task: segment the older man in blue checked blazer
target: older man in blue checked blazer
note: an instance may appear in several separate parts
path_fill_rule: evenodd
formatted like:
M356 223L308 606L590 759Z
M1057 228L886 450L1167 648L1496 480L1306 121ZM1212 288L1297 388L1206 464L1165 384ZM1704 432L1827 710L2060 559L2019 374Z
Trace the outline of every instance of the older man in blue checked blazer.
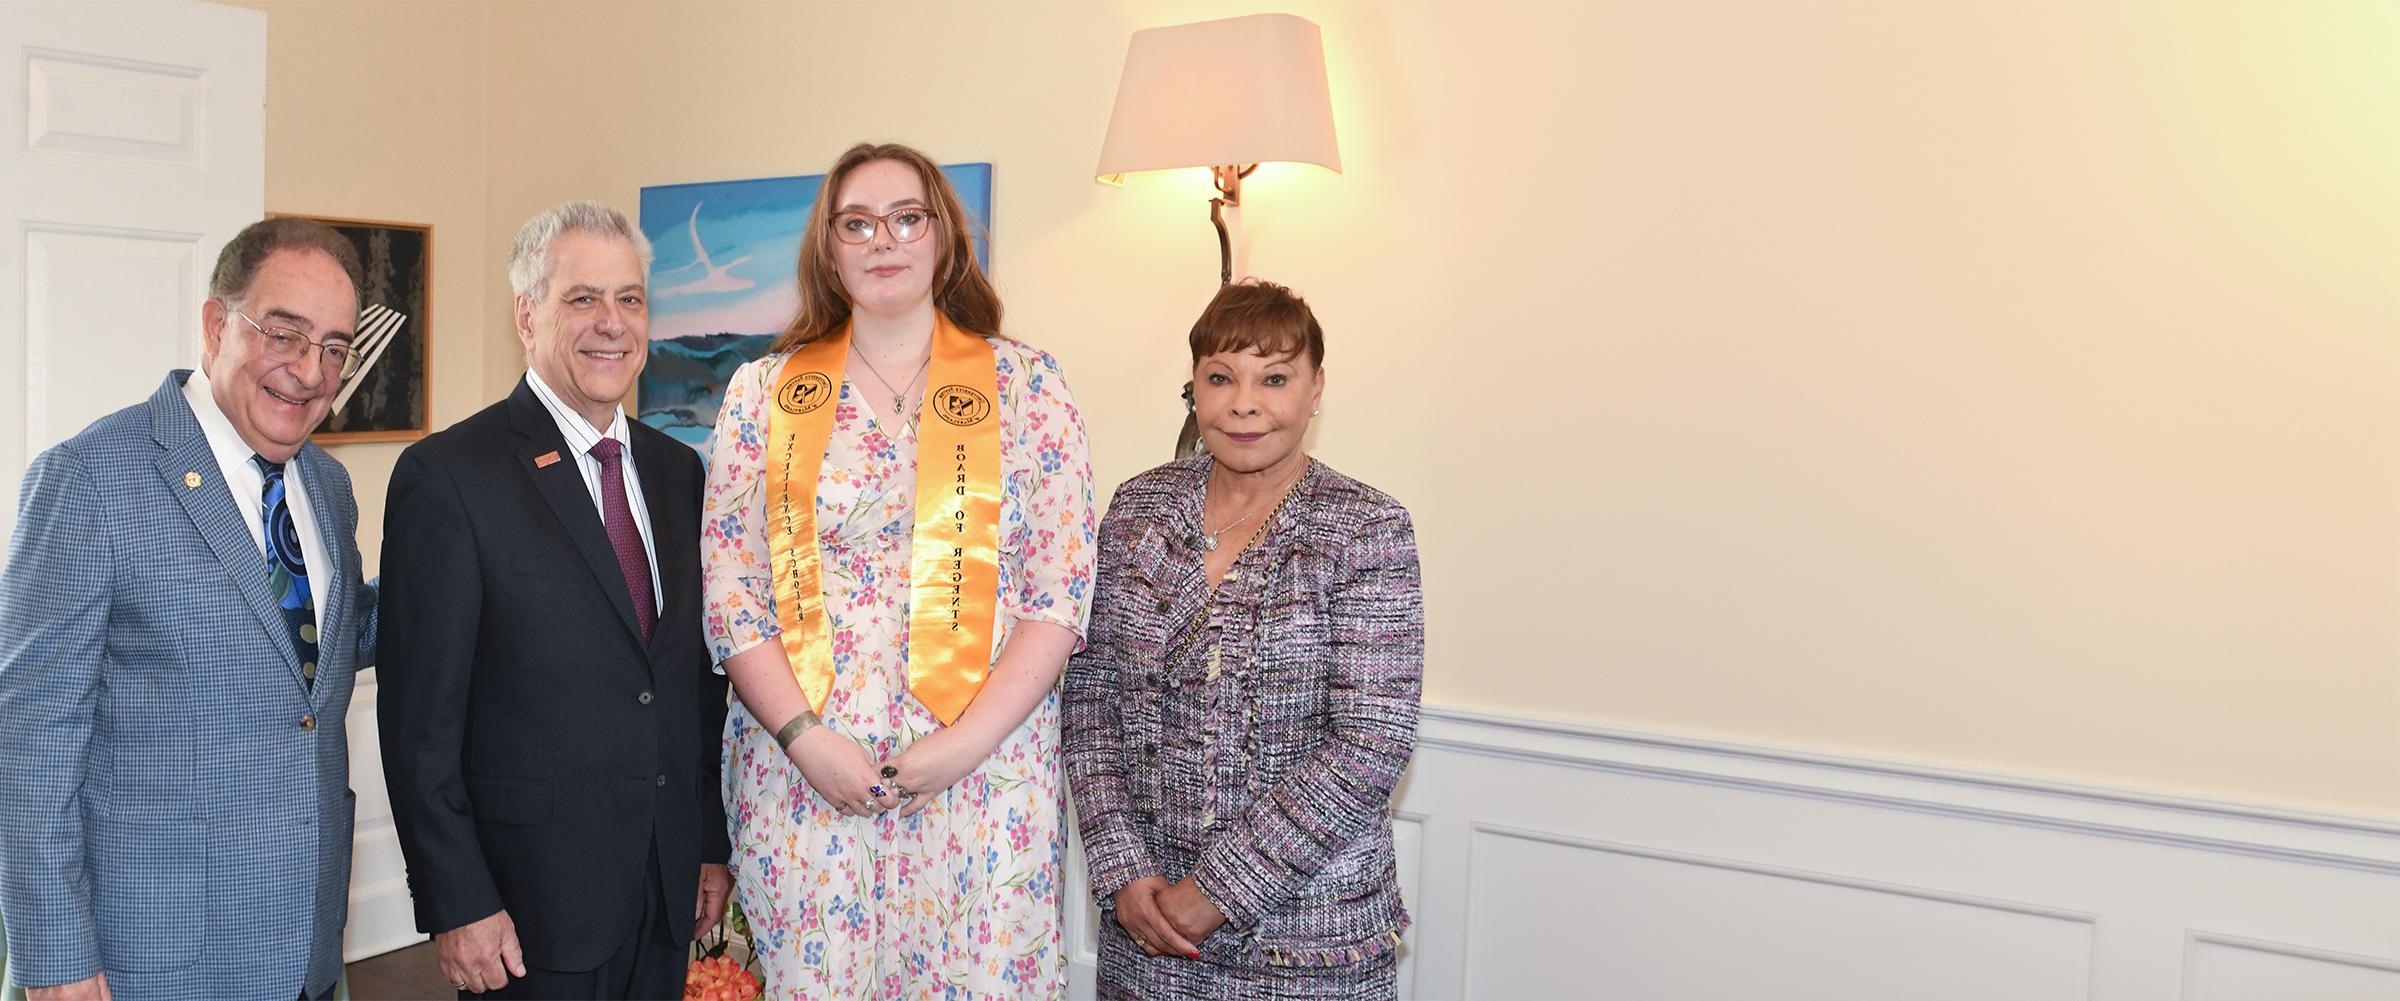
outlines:
M202 372L174 371L147 401L103 418L35 460L23 481L20 519L0 582L0 914L6 918L9 981L37 1001L56 998L315 999L332 993L340 975L354 812L344 720L354 676L374 650L376 602L361 578L352 487L344 467L308 440L355 361L359 262L342 236L306 220L273 219L247 227L221 253L205 304Z

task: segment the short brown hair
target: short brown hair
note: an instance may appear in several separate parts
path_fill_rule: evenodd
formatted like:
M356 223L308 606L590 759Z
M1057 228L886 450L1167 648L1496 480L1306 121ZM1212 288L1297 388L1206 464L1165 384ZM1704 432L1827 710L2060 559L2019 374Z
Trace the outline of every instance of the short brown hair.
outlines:
M1325 348L1322 329L1306 301L1285 286L1252 277L1221 287L1190 330L1189 342L1193 363L1213 354L1245 350L1273 358L1293 358L1305 353L1314 367L1322 368Z
M940 262L931 288L934 305L958 328L987 338L1000 334L1002 303L977 261L967 214L952 185L933 160L913 147L895 143L876 144L860 143L844 152L826 174L801 237L796 270L799 303L798 312L770 349L775 352L787 351L835 333L849 320L852 310L834 258L832 223L842 185L853 170L875 161L892 161L908 166L918 174L937 222L933 235L940 241Z
M278 250L316 250L331 256L351 282L354 298L363 294L364 274L356 249L350 240L326 225L311 219L285 216L268 218L244 227L220 251L210 282L210 297L234 303L248 292L264 262Z

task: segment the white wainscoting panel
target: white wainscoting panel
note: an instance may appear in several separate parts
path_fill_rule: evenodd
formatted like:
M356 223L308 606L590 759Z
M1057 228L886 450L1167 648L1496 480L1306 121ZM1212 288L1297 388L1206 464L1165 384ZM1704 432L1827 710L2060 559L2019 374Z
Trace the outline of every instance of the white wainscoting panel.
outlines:
M2190 939L2188 971L2184 1001L2390 1001L2400 997L2400 961L2334 953L2283 944L2196 932Z
M1415 759L1395 803L1402 886L1416 923L1400 953L1403 998L1590 998L1638 1001L2051 1001L2400 1001L2400 821L2311 814L1609 729L1428 706ZM1076 997L1089 997L1093 911L1068 918Z
M355 961L424 941L427 937L417 931L391 805L381 773L377 704L379 691L376 671L359 674L347 719L352 768L351 784L358 796L354 833L350 920L345 932L344 961Z
M2090 916L1915 887L1605 843L1540 832L1475 825L1470 862L1472 874L1466 997L1547 997L1564 984L1606 984L1606 995L1633 998L1770 998L1787 996L1794 984L1837 984L1850 1001L2081 1001L2088 996L2093 928Z

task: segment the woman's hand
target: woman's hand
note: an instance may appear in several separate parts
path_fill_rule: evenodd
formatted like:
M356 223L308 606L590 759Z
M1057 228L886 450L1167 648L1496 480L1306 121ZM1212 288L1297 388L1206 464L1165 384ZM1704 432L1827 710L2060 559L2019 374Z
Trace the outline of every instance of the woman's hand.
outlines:
M1163 889L1156 895L1157 906L1174 929L1189 941L1197 942L1204 940L1227 920L1225 914L1198 887L1192 877L1188 877Z
M845 816L866 817L889 810L898 804L897 794L887 783L879 784L877 770L861 746L826 726L812 727L795 739L784 751L801 771L810 788Z
M917 739L899 755L884 763L880 776L887 791L897 795L904 791L910 798L900 816L911 816L922 810L938 795L967 775L989 758L992 749L960 726L947 726Z
M1171 953L1188 959L1198 959L1197 947L1172 924L1161 910L1160 900L1172 887L1163 877L1152 875L1137 880L1115 893L1113 912L1116 920L1148 955L1159 956Z

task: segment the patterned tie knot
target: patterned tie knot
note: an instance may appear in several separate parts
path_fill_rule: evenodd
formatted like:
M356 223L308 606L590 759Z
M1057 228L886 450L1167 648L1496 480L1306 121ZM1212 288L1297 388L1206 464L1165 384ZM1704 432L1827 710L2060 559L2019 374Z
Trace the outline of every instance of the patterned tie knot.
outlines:
M272 462L261 455L253 454L251 462L258 467L266 479L270 482L280 479L284 473L284 463Z
M589 449L589 453L601 461L604 467L613 466L618 458L621 445L616 439L604 437L598 441Z

